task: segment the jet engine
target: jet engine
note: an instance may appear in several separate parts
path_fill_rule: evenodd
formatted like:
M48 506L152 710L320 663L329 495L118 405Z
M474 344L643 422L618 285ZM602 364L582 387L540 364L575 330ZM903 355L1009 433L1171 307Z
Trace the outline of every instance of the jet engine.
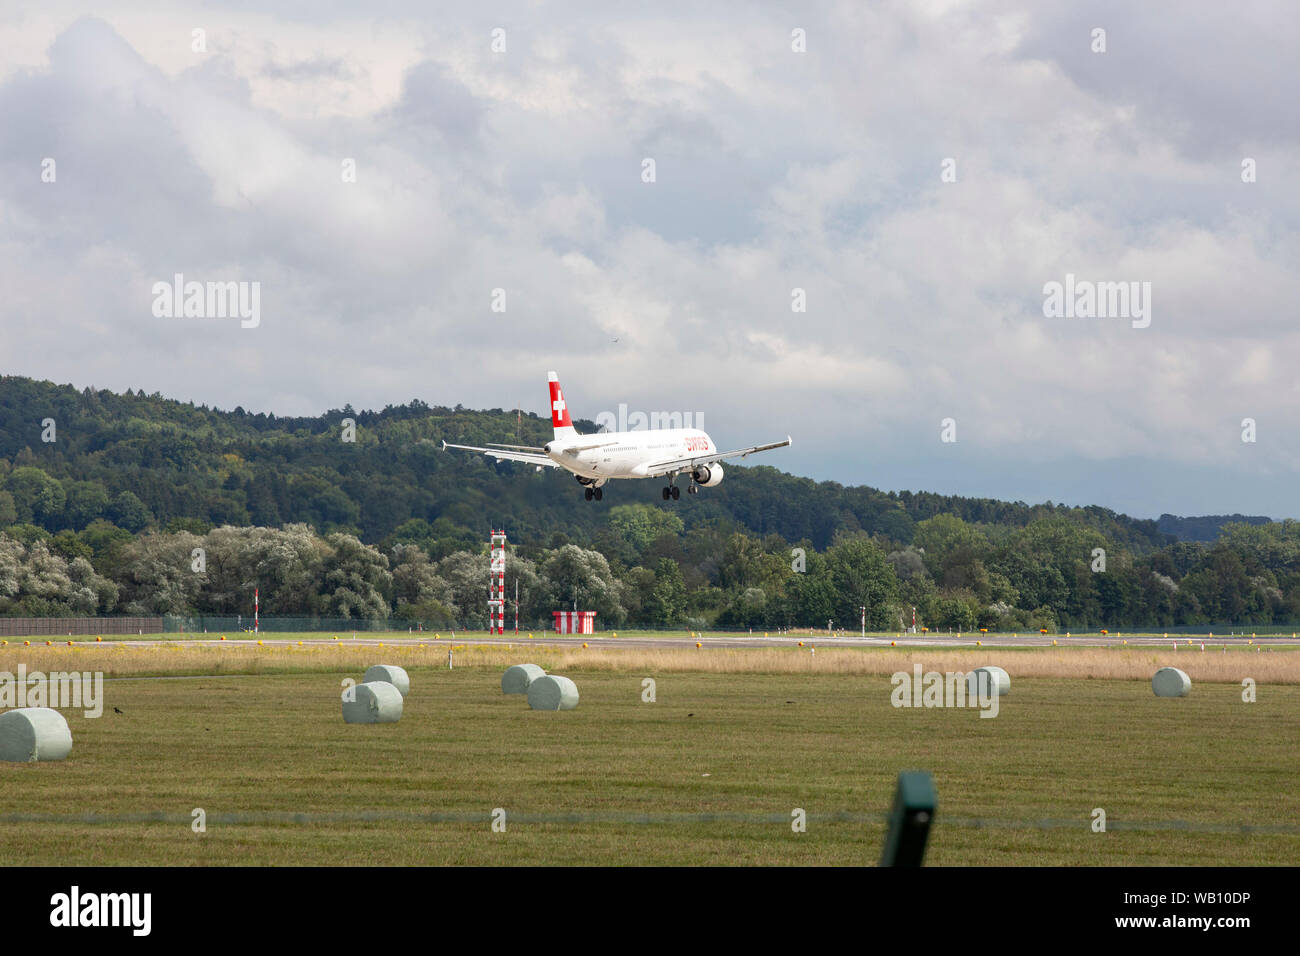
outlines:
M720 484L724 476L724 471L721 465L717 462L698 466L693 473L693 480L701 486L712 487Z

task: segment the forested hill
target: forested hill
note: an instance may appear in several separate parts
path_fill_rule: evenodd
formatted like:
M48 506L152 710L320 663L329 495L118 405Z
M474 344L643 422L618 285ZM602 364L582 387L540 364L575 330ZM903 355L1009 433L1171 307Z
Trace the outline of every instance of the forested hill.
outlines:
M1218 540L1227 524L1265 525L1272 523L1268 516L1248 516L1239 514L1189 517L1180 517L1168 514L1162 514L1157 523L1160 531L1175 536L1178 540L1209 543Z
M51 532L78 531L100 518L134 533L149 528L309 524L321 532L350 531L368 543L383 543L412 518L466 541L483 539L490 525L506 527L513 541L545 546L558 534L574 542L594 541L611 505L660 502L658 482L619 482L603 504L586 502L571 476L442 450L441 441L476 444L492 441L540 445L550 437L549 420L508 411L431 407L418 400L377 411L332 410L318 417L283 417L237 409L225 411L129 391L120 394L5 375L0 382L0 525L33 524ZM1139 555L1174 541L1151 520L1136 520L1100 507L1072 508L910 492L893 493L796 477L767 466L744 468L729 464L723 484L673 506L688 531L696 526L732 527L825 549L838 531L877 533L903 545L912 542L914 524L942 513L987 526L1017 528L1046 516L1065 516ZM355 421L355 441L343 440L347 419ZM579 422L579 430L595 431L593 423Z

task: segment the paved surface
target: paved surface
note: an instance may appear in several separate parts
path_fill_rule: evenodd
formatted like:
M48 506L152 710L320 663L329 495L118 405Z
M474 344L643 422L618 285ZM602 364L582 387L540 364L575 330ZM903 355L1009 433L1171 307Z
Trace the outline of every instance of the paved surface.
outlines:
M265 646L314 646L329 645L372 646L437 645L510 646L522 644L578 648L585 643L594 648L618 647L646 649L696 646L722 648L813 646L830 647L1022 647L1096 647L1129 645L1162 647L1191 646L1249 645L1300 646L1300 640L1285 636L1252 637L1249 633L1222 635L1135 635L1126 637L1123 633L1075 635L960 635L845 636L767 634L712 634L653 637L630 635L615 637L607 635L563 636L548 632L536 632L531 640L526 634L487 635L483 632L460 632L442 635L372 634L357 631L356 636L288 638L265 634L255 637L247 634L227 635L227 640L181 635L167 642L197 645L242 646L261 640ZM114 642L143 647L158 645L159 639Z

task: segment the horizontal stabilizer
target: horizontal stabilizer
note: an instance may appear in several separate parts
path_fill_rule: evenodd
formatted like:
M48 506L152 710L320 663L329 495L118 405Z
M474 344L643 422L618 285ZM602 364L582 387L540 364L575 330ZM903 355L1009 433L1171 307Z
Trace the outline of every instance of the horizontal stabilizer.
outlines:
M545 454L545 449L534 446L527 446L497 443L486 443L487 447L529 452L537 454Z

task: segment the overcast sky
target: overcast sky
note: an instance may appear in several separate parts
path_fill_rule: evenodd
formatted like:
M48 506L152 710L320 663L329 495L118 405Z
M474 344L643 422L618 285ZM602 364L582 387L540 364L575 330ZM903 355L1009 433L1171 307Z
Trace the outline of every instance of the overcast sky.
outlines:
M618 4L433 4L414 2L82 3L47 0L0 7L0 371L288 415L407 402L547 411L546 371L557 369L575 418L628 409L695 412L723 448L794 435L764 461L797 474L877 487L1106 506L1140 516L1237 512L1300 517L1300 10L1294 2L840 3L786 11L770 4L657 3L634 15ZM260 325L244 329L237 318L156 317L153 285L179 273L188 280L260 283ZM1149 326L1124 317L1044 317L1044 285L1072 275L1082 281L1151 283ZM792 312L792 289L804 289L806 312ZM493 289L505 289L505 312L493 312ZM950 417L957 441L940 440Z

